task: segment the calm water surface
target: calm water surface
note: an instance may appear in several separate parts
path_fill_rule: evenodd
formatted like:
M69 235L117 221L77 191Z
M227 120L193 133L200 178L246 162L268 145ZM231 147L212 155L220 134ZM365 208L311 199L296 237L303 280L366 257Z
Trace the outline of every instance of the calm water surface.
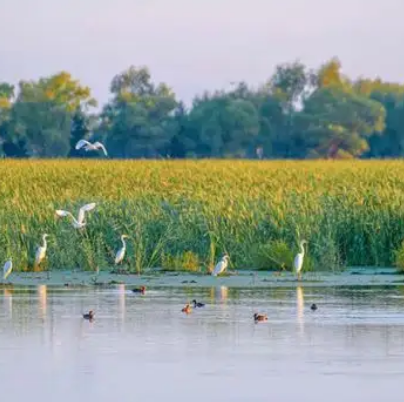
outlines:
M260 289L197 288L193 289L150 289L145 296L136 295L122 285L106 289L79 289L43 286L0 289L0 373L1 393L10 402L30 399L48 401L109 401L113 400L172 401L297 401L360 401L402 401L404 378L404 288L396 287L378 288L307 288L303 287ZM180 313L184 303L194 298L206 302L207 306L188 315ZM254 324L252 317L254 312L266 312L270 319L268 323ZM96 319L91 323L82 319L80 314L92 308L96 311ZM318 303L319 309L313 313L309 307L312 302Z

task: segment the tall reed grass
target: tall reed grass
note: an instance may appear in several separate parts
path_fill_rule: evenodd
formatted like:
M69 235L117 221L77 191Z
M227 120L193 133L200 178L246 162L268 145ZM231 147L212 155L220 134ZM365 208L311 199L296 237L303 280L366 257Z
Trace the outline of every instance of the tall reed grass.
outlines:
M158 161L34 160L22 161L6 160L0 162L0 257L2 261L12 255L16 270L31 269L33 256L44 232L50 234L46 269L91 269L112 267L114 253L120 245L120 234L129 234L126 264L128 270L138 272L146 268L185 269L202 272L212 266L224 251L230 254L231 268L290 269L291 261L298 249L299 238L308 240L308 256L305 269L332 270L344 266L392 266L400 252L404 238L404 161L272 161ZM55 209L68 209L76 216L79 206L89 202L97 202L97 208L87 215L87 228L81 232L74 229L67 218L56 218Z

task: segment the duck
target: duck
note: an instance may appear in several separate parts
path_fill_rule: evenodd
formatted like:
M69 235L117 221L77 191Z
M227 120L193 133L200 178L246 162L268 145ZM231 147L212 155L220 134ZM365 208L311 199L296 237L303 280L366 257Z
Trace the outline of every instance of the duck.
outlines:
M192 311L191 305L188 303L181 311L187 314L191 313Z
M314 311L318 309L317 305L313 303L310 308L311 308L312 311Z
M255 322L258 322L267 321L268 319L267 315L263 314L260 314L256 313L255 312L254 317Z
M139 288L132 289L133 294L134 293L138 293L145 294L146 287L144 286L142 286Z
M201 308L205 306L205 304L203 303L198 302L194 299L192 302L194 306L194 308Z
M93 321L94 316L94 312L95 311L91 310L87 313L83 314L83 318L91 321L92 319Z

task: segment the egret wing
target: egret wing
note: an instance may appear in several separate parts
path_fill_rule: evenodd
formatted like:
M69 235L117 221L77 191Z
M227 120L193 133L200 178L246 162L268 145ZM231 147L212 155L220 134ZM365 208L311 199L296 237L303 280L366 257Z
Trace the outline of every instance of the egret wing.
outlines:
M216 276L221 273L224 268L224 261L220 261L215 267L212 273L212 276Z
M45 255L45 251L44 247L38 247L36 252L35 259L35 265L39 265L40 263L43 259Z
M71 213L67 211L63 210L57 210L55 211L56 215L58 215L60 217L65 217L71 215Z
M85 205L80 208L77 221L79 222L77 223L83 223L84 221L85 216L85 212L91 211L92 210L96 207L96 203L90 203Z
M303 261L303 257L301 253L297 254L294 260L294 264L293 265L295 273L299 273L302 267Z
M5 264L3 268L3 280L5 280L10 274L12 270L12 261L10 260L8 260Z
M125 253L125 249L123 248L121 248L121 250L120 248L116 254L115 259L115 264L119 264L123 259Z
M103 151L106 157L107 155L108 157L107 151L104 145L100 142L96 142L95 144L94 142L94 146L98 148L101 148Z
M91 146L91 143L85 140L82 139L78 141L75 147L76 150L78 150L86 146Z

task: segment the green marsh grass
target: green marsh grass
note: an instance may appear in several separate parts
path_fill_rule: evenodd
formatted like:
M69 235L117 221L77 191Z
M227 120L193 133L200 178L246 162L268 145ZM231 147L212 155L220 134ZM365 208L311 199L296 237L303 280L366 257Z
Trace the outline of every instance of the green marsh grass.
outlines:
M0 162L0 261L12 256L16 270L30 270L36 247L45 232L49 234L47 261L43 269L112 269L114 254L120 246L120 234L130 234L124 268L131 272L139 273L156 268L208 272L225 251L231 256L230 269L290 269L290 261L298 251L298 241L303 238L309 241L305 269L331 271L343 266L394 266L404 238L404 161L248 161L228 160L164 161L42 160L5 160ZM55 217L55 209L67 209L76 216L80 205L96 201L97 207L87 215L87 227L81 232L74 229L69 219Z

